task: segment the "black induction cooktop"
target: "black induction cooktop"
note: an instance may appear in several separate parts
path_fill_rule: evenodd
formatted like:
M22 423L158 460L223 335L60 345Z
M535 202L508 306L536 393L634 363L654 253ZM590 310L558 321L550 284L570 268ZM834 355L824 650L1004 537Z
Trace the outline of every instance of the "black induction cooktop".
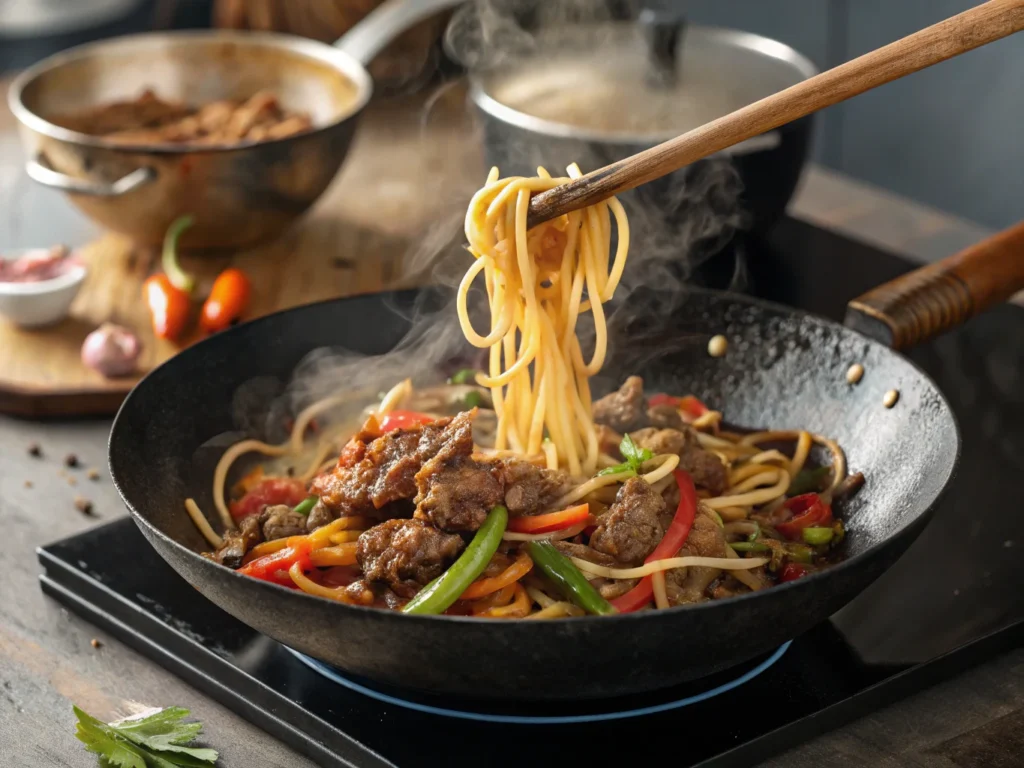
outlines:
M1019 557L1019 478L1024 471L1024 308L1006 304L910 354L938 383L955 410L964 439L960 470L927 529L901 560L862 595L828 621L772 653L706 679L655 694L607 701L532 706L431 697L348 677L295 654L237 621L201 597L151 550L131 521L125 518L40 549L43 590L324 766L515 765L630 764L670 733L686 733L673 755L675 765L748 765L1024 642L1024 562ZM710 284L742 274L741 289L839 320L849 298L912 267L896 257L793 220L784 220L764 242L738 241L731 252L709 264L702 277ZM111 558L110 552L136 552L140 556Z

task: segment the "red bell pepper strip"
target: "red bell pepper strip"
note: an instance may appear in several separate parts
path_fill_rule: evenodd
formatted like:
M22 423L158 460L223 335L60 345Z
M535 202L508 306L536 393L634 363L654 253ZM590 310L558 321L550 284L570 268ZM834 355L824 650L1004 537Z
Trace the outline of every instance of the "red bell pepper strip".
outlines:
M676 469L673 473L680 491L680 501L672 521L664 537L652 553L645 559L645 563L675 557L686 541L695 519L697 507L697 497L693 481L690 475L684 471ZM651 601L653 597L652 577L646 576L630 591L610 602L621 614L638 610Z
M270 478L260 482L240 499L230 504L229 508L233 518L240 520L253 514L257 514L266 506L283 504L293 507L299 504L309 495L303 483L299 479L285 478Z
M793 562L788 562L783 568L779 577L779 582L782 583L795 580L806 576L810 573L810 569L803 565Z
M802 530L809 527L827 527L832 524L833 518L830 504L823 500L817 493L807 493L787 500L781 510L791 515L790 519L775 524L776 530L788 539L794 541L802 540Z
M650 397L648 401L648 407L654 407L668 405L673 407L685 413L689 419L694 420L711 410L697 398L692 395L688 395L681 397L676 397L661 393Z
M523 516L510 518L508 523L507 530L519 533L537 534L566 529L572 526L585 521L589 518L589 505L585 503L561 511L533 516Z
M379 426L381 433L385 433L400 429L407 429L416 426L421 426L432 422L436 419L428 415L411 411L395 410L387 414L380 422Z
M278 551L253 560L239 568L239 572L251 577L272 582L285 586L295 586L287 570L295 563L299 563L301 569L307 571L313 568L310 556L312 545L306 537L294 537L285 548Z

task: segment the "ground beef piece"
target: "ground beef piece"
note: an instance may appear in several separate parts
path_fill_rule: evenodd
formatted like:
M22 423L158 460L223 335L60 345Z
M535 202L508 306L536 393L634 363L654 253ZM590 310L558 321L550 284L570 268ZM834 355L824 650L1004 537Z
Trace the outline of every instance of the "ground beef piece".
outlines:
M435 527L448 531L476 531L482 525L491 509L503 502L504 490L499 464L477 462L470 458L458 457L448 460L430 459L415 477L419 492L416 498L416 518L430 521Z
M306 531L311 532L331 522L337 518L335 511L330 508L321 501L318 501L306 518Z
M257 516L249 516L239 521L240 529L227 532L223 538L222 545L214 554L212 559L221 564L234 569L240 567L245 556L253 547L262 542L262 533Z
M293 511L291 507L284 505L266 506L258 518L263 533L264 541L270 541L287 537L306 534L306 517Z
M673 569L666 572L666 591L670 604L676 605L703 601L708 598L707 589L722 573L721 569L708 567L691 567L680 569ZM701 504L684 547L680 549L678 556L726 557L726 540L723 530L709 510Z
M626 563L639 564L653 551L665 534L660 518L665 506L661 495L641 478L629 478L619 490L609 512L602 517L590 540L592 547Z
M573 485L572 479L565 472L538 467L528 462L516 459L507 459L502 462L502 473L505 486L504 503L511 516L520 516L540 513L570 489Z
M427 425L393 431L373 440L363 450L343 455L335 469L313 480L312 490L331 511L340 516L367 515L379 519L386 518L385 506L398 500L411 500L418 494L414 477L428 460L436 458L442 461L459 456L469 456L473 449L472 424L476 409L451 418L439 419Z
M636 376L630 376L619 390L603 397L593 403L593 418L596 423L605 425L618 432L623 433L639 429L647 425L647 404L643 389L643 380Z
M386 583L398 596L411 597L422 587L441 574L462 550L464 543L458 535L445 533L417 519L393 519L375 526L358 536L357 559L366 581Z
M696 485L706 488L714 494L721 494L728 485L728 476L726 468L719 457L701 448L696 431L685 425L678 429L665 429L647 428L631 433L631 438L639 447L648 449L655 454L673 453L680 457L679 467L691 475Z

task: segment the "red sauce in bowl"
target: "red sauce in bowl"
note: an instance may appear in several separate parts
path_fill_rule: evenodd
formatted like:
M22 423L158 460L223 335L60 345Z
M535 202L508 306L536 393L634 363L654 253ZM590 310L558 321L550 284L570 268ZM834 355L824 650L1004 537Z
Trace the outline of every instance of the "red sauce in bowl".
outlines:
M72 254L66 246L55 246L49 249L35 249L27 251L14 258L5 258L0 255L0 283L35 283L53 279L66 274L81 263L77 256Z

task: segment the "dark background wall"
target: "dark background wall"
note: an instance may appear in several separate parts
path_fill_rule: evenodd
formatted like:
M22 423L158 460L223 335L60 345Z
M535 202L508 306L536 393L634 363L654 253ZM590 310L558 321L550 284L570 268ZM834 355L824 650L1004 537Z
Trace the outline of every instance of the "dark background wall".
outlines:
M1024 218L1024 34L1017 35L861 96L823 113L813 155L816 162L990 227L1003 227ZM693 22L740 28L777 38L804 53L825 69L977 4L971 0L659 0L683 9ZM117 34L146 27L156 15L179 26L200 26L208 21L211 0L139 0L131 17L105 27L103 34ZM0 70L24 65L52 50L78 42L81 35L62 36L42 44L0 37ZM10 0L0 0L1 13Z
M1019 34L865 94L825 112L815 146L815 159L829 167L991 227L1003 227L1024 218L1024 34ZM822 67L830 67L978 4L969 0L684 0L689 16L696 22L736 27L774 37L800 50Z

